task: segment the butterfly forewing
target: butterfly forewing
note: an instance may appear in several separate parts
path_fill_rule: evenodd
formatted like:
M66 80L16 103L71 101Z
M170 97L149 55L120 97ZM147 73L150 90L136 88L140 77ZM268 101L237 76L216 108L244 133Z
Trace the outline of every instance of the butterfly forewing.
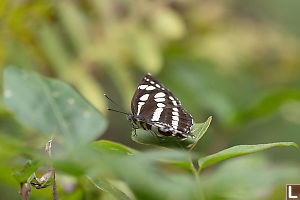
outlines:
M146 74L140 81L131 102L131 110L134 117L140 116L144 122L153 126L157 127L159 131L165 135L170 135L184 137L190 137L191 135L187 134L190 130L193 124L193 120L190 114L187 113L181 105L180 101L166 88L155 78L150 74Z

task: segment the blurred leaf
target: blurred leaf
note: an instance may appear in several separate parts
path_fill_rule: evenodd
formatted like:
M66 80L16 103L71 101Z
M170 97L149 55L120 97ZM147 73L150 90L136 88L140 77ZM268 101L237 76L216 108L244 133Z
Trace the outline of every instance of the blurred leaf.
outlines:
M190 113L195 116L194 111L199 112L199 110L207 112L214 115L219 122L226 124L233 112L236 112L235 105L232 101L231 97L233 96L232 91L236 84L229 83L232 79L229 80L224 77L224 74L220 73L213 65L202 61L192 61L188 59L179 57L181 55L175 55L170 62L167 69L164 70L163 75L170 87L169 88L174 93L181 96L176 96L183 101L187 99L187 103L181 102L187 105L186 109L191 111ZM203 117L207 114L201 112L199 116ZM178 81L178 77L184 81L184 83Z
M89 142L100 135L104 130L106 126L106 122L103 116L68 84L57 80L46 78L34 73L25 71L13 66L5 68L4 77L4 102L23 122L34 127L47 134L59 133L60 134L70 141L81 143L85 143Z
M123 200L128 200L132 199L130 198L124 193L117 188L112 185L107 181L103 179L97 179L93 180L92 178L88 177L89 180L99 189L103 191L108 192L118 199Z
M170 9L161 9L156 12L152 17L152 25L155 31L158 35L159 36L163 36L167 38L168 39L179 39L183 37L185 33L185 26L183 21L177 13Z
M63 197L59 197L63 200L77 200L84 199L83 190L80 188L76 188L75 190L70 193L65 194Z
M285 162L278 162L275 164L263 153L259 153L238 157L222 162L218 167L214 168L213 173L206 173L201 176L201 186L205 192L205 199L223 199L238 200L243 199L247 200L260 199L265 199L280 200L284 199L285 191L283 189L286 183L298 182L300 177L299 170L299 165ZM280 191L280 195L277 195L273 198L269 198L276 190Z
M107 99L103 96L104 92L102 86L95 80L94 76L87 71L86 68L82 68L82 66L73 66L73 67L67 70L60 76L62 79L67 81L79 90L80 93L94 106L99 110L102 112L107 111L106 108L105 104Z
M132 137L131 135L132 140L138 143L144 144L161 146L171 148L177 147L178 148L191 148L193 149L207 130L209 126L212 119L212 117L209 117L206 122L202 123L195 123L190 133L191 134L196 136L194 139L190 138L186 138L172 137L164 136L159 134L159 136L154 135L151 131L147 131L142 129L137 129L136 131L136 135L135 135L133 130L132 135Z
M92 143L92 146L97 150L103 153L113 154L120 155L132 155L137 153L137 151L133 149L126 146L122 145L118 143L113 142L105 140L99 140L101 141L96 141Z
M86 171L88 170L86 165L84 164L86 163L80 163L78 160L77 162L73 160L66 158L58 160L60 159L55 160L54 164L55 168L66 173L74 176L77 177L84 175L85 175Z
M285 90L276 91L262 97L258 99L250 106L242 109L236 114L234 123L240 123L247 120L256 119L270 114L278 110L279 107L285 103L289 101L300 101L300 91L295 89L283 89Z
M221 161L234 157L238 156L252 153L265 150L273 147L280 146L293 146L298 147L296 143L290 142L280 142L278 143L261 144L255 145L240 145L236 146L223 150L219 152L206 157L200 158L198 162L201 170L209 166Z
M178 149L160 148L158 149L146 151L140 154L136 154L135 158L136 157L148 163L157 163L157 161L162 161L175 162L188 161L191 156L193 156L195 155L190 152L185 150ZM130 158L132 157L127 157Z
M138 154L135 156L141 157L149 163L155 163L160 162L170 164L187 170L192 171L191 160L191 159L195 159L199 158L199 155L190 152L185 150L174 149L170 149L164 148L164 149L148 151L149 152L143 152L142 154Z
M37 170L40 165L39 161L35 160L31 161L33 160L28 160L21 171L19 172L14 172L13 175L15 178L19 183L23 183L27 182L28 178Z
M175 159L176 157L183 160L183 156L188 157L187 152L185 153L182 151L168 151L164 150L147 152L143 154L138 154L135 156L124 156L117 160L115 159L110 160L110 164L109 169L112 170L114 177L118 177L127 184L133 193L136 199L197 199L192 197L199 188L196 189L194 179L190 176L183 177L187 182L184 183L177 180L171 180L169 174L160 169L157 161L161 159ZM173 191L171 192L165 192L167 191Z
M125 105L130 105L132 93L132 91L134 91L136 87L131 74L122 64L111 62L113 61L108 61L105 66L106 66L106 69L111 79L116 81L115 85L120 86L122 85L122 87L118 87L118 89L121 95L123 100L125 101ZM99 63L101 66L101 61ZM114 61L117 62L119 61Z
M192 166L190 161L171 161L167 160L169 161L164 161L167 163L181 168L187 170L191 172L193 171L193 166Z
M62 22L64 28L66 29L68 36L71 40L73 47L75 47L77 53L82 54L89 44L89 39L90 39L88 31L88 22L84 15L84 12L81 12L81 11L78 4L74 4L73 2L63 1L62 1L58 7L58 11L59 17Z
M0 158L4 160L4 159L9 158L15 157L20 154L21 151L23 153L21 154L33 156L34 154L34 152L25 145L21 143L20 142L20 138L18 137L9 135L4 133L5 132L0 132Z
M66 46L64 46L64 40L55 27L50 24L46 23L45 23L40 27L38 35L39 34L40 47L48 60L51 64L51 67L57 72L55 73L60 73L67 69L71 64L71 60L69 51L68 51Z
M146 72L150 72L154 74L158 73L161 69L162 65L162 58L158 42L149 34L145 32L141 31L140 31L131 36L131 38L130 48L131 47L133 52L132 53L139 67L143 69Z

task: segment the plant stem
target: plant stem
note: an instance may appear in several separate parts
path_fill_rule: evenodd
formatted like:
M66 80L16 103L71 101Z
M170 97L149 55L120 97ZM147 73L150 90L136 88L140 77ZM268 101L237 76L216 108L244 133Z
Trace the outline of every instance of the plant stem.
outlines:
M52 188L53 200L58 200L57 188L56 187L55 173L55 169L53 167L53 174L54 172L53 176L54 180L53 181Z
M191 157L190 158L190 164L194 175L197 182L199 181L199 176L198 171L195 166Z
M190 156L190 163L193 173L194 174L197 185L198 186L200 187L200 172L201 168L198 169L200 170L197 170L194 163L193 162L192 158ZM200 193L198 193L202 196L201 197L200 199L205 200L205 196L203 191L204 190L200 189Z
M53 179L52 188L53 200L58 200L57 188L56 187L55 172L55 168L53 167L53 163L50 165L52 165ZM45 150L48 154L48 155L51 160L52 154L52 149L53 137L51 137L51 138L47 143L45 149Z

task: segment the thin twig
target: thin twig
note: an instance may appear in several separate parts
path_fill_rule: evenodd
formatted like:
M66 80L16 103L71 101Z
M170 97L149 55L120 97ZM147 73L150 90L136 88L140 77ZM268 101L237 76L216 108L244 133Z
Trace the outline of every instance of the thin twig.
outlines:
M57 188L56 187L55 173L55 169L53 167L53 180L54 178L53 182L52 187L53 200L58 200Z
M52 188L53 200L58 200L57 188L56 187L55 172L55 167L54 169L53 164L51 164L52 166L53 179ZM48 153L50 160L52 156L52 149L53 137L51 137L51 138L47 143L45 149L45 151Z

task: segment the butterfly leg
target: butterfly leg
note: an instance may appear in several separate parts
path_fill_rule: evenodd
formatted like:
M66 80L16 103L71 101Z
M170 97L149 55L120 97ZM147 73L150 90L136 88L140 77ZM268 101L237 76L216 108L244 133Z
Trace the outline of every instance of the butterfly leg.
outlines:
M137 136L136 131L136 129L135 128L131 128L134 129L131 131L135 131L134 132L133 136Z

